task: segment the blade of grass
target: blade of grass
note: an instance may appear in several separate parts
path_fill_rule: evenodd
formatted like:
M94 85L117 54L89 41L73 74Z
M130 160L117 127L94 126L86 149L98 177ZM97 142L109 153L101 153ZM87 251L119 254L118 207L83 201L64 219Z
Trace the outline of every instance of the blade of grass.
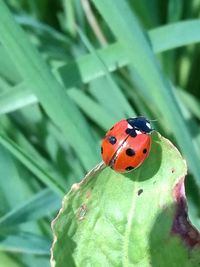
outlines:
M160 20L160 14L162 11L162 5L160 2L159 6L156 0L151 0L153 1L137 1L137 3L135 3L132 1L129 2L132 8L136 9L136 10L138 17L142 19L143 24L145 27L146 28L151 28L155 26L153 25L158 25Z
M200 20L193 20L189 21L175 23L157 28L150 31L149 34L154 52L163 52L167 50L194 43L200 41L200 31L198 30L200 26ZM82 56L74 62L71 63L58 68L55 71L65 86L69 88L74 86L82 82L87 83L95 79L104 75L104 72L101 67L96 61L93 55L89 54L88 55ZM13 87L13 90L0 95L0 113L5 113L13 111L27 105L37 102L38 100L34 93L30 88L26 81L25 81ZM130 60L121 44L118 42L98 51L99 56L103 61L107 68L110 72L129 64ZM194 28L194 32L190 30ZM77 68L79 73L77 76Z
M60 205L61 199L55 194L49 189L45 189L40 192L35 194L32 198L28 200L24 203L14 208L10 211L0 218L0 228L3 233L3 229L7 229L11 227L16 227L16 225L30 221L38 220L38 219L50 214L58 209Z
M106 130L116 121L115 117L114 117L106 112L101 106L81 91L77 89L73 88L75 89L69 89L67 92L69 95L74 101L87 115L89 117L97 124L103 129ZM92 110L93 112L90 111Z
M24 14L22 16L22 14L20 15L15 15L15 18L16 20L20 25L32 28L34 30L38 30L42 32L44 33L42 34L48 33L52 38L57 40L65 44L65 45L69 44L69 38L65 35L56 30L48 25L45 24L35 19L34 18Z
M177 91L179 96L182 100L183 102L194 116L196 116L199 120L200 118L200 104L198 99L193 95L186 91L179 89Z
M4 78L0 76L0 93L2 94L9 91L11 88L10 83L9 85L9 81L8 83Z
M191 142L192 137L178 105L175 94L170 84L162 74L151 49L134 13L132 13L126 1L100 0L93 0L93 2L117 38L121 43L130 59L131 64L134 68L135 73L137 73L146 85L148 89L147 93L151 98L153 103L157 105L165 118L174 131L177 141L188 161L190 169L194 176L199 186L200 184L199 174L200 172L199 157L195 146ZM110 10L112 10L112 16L110 16ZM141 86L138 88L142 89Z
M160 53L172 49L191 44L195 43L200 41L200 34L199 30L200 24L200 19L190 20L174 23L156 28L149 31L149 36L152 46L155 53ZM73 63L69 64L59 67L57 71L59 72L63 80L67 87L73 86L77 83L82 81L86 83L93 79L94 79L103 75L103 72L99 65L100 64L94 64L95 59L90 55L81 56L81 57ZM104 62L109 71L113 71L128 64L129 60L121 44L118 41L117 43L110 45L105 48L99 50L98 53ZM9 69L12 64L8 60L5 51L1 45L0 48L0 53L3 64L0 67L3 66L2 70L7 74L10 74ZM73 74L77 72L75 70L76 65L80 71L80 76L75 77ZM17 82L19 78L18 79L18 75L13 81ZM13 76L8 75L13 78Z
M119 100L115 98L115 91L110 89L110 84L106 78L107 77L100 77L90 82L89 85L88 90L89 92L95 99L104 111L105 112L114 119L116 119L112 122L120 121L119 120L124 117L124 110L120 108L112 108L115 106L119 106ZM125 95L122 89L123 88L119 86L124 95ZM134 114L134 111L133 110L131 116L135 115ZM111 98L112 100L112 106L111 103ZM108 129L110 126L107 128Z
M49 256L42 256L30 254L25 254L21 255L22 254L18 255L19 260L20 258L20 263L21 263L20 267L25 266L31 267L40 266L45 267L49 267ZM13 266L8 266L11 267Z
M14 208L16 204L17 203L21 204L26 198L25 188L20 176L14 159L6 149L1 145L0 146L0 168L1 172L0 187L0 198L2 203L3 203L0 208L0 216L4 215L8 210ZM11 194L12 191L13 193L13 186L14 184L14 188L18 194Z
M45 171L51 176L56 178L62 186L64 189L66 186L66 180L62 177L54 163L48 160L42 156L30 142L22 133L10 119L5 115L1 116L0 123L2 125L2 129L6 132L10 139L17 143L18 146L25 150L27 154L31 155L37 162L40 162L40 164ZM66 142L64 143L65 140L63 140L62 147L66 147ZM57 130L60 135L64 139L63 135ZM56 128L55 124L52 127ZM14 133L13 129L15 129Z
M15 22L13 18L5 4L1 1L0 6L0 38L1 42L10 55L15 59L15 63L22 77L26 80L36 96L49 116L53 121L63 132L67 138L71 146L73 147L86 169L90 168L97 163L98 158L96 152L96 146L88 126L82 115L70 99L66 95L63 87L58 83L37 51L30 43L26 35Z
M66 91L68 95L79 107L81 109L93 120L101 127L105 130L109 128L111 124L115 122L117 119L113 116L112 115L107 113L101 106L89 97L86 95L80 90L73 88L71 88ZM35 94L30 94L30 91L27 86L26 82L22 82L17 86L13 89L9 90L9 92L4 93L0 95L0 114L8 113L26 106L30 104L38 103L37 102L37 98L33 95ZM90 111L93 110L93 112ZM11 100L12 97L12 102Z
M196 43L200 41L200 32L199 30L200 26L200 22L199 18L194 20L190 20L179 22L169 24L165 26L159 27L154 29L149 32L149 37L151 41L154 52L158 53L163 52L169 50L187 45Z
M18 71L17 71L15 66L14 66L10 57L9 52L8 54L6 50L1 44L0 46L0 56L1 60L0 69L0 75L6 79L6 80L12 84L17 83L21 81L21 78Z
M89 54L78 57L79 58L72 62L59 67L54 70L55 74L61 79L66 88L72 87L78 84L83 83L87 83L92 80L105 75L105 71L102 67L102 63L98 62L94 56L90 54ZM118 42L110 45L105 48L99 49L97 53L104 63L108 71L112 72L113 71L128 64L128 59L121 46ZM78 76L77 73L77 68L78 70ZM66 76L67 73L67 78Z
M90 52L96 60L96 64L99 64L101 67L110 86L110 90L112 91L115 96L116 106L120 106L123 111L125 117L131 117L133 114L133 110L129 103L125 97L122 93L120 89L108 70L105 64L101 58L99 56L97 52L90 42L89 40L80 28L77 28L77 30L83 42L86 47Z
M6 266L11 267L22 267L22 266L21 262L17 261L19 260L14 257L10 257L10 255L8 253L4 252L0 252L0 256L1 264L0 266L2 267Z
M49 255L50 248L51 242L39 236L29 233L18 233L17 235L13 235L5 236L0 235L0 251L5 251L9 252L22 253L32 254L41 255Z
M199 42L200 38L200 35L198 30L200 26L200 20L189 20L182 22L174 23L167 25L159 27L149 31L149 36L154 52L158 53L192 43ZM80 57L75 63L65 65L61 67L56 68L60 73L64 82L67 87L73 86L80 81L80 76L81 76L82 81L86 83L95 77L93 77L93 73L96 73L97 77L104 75L99 65L94 63L95 59L88 55ZM116 43L98 51L99 55L103 60L109 70L112 71L129 63L129 60L122 46L118 43ZM81 75L72 75L76 73L76 65L77 65ZM85 63L87 66L83 67ZM192 28L194 31L189 30ZM67 74L70 73L70 75Z
M76 20L75 12L74 1L70 0L63 0L62 2L64 10L64 15L65 13L64 20L63 26L64 26L66 31L67 31L72 35L70 36L75 36L76 34L75 20Z
M55 192L61 196L63 196L63 195L65 191L62 187L57 181L44 171L42 167L37 163L31 155L27 154L15 143L4 134L5 133L0 132L0 144L4 147L25 166L34 174L45 184Z
M21 108L28 105L38 102L38 100L34 93L31 90L27 85L27 82L23 81L13 88L12 88L6 92L3 92L0 96L0 103L1 101L0 109L0 113L3 114L8 113Z
M149 31L149 38L154 52L159 53L182 46L191 44L200 41L200 34L199 30L200 26L200 20L189 20L191 21L180 22L171 24L153 29L154 30ZM96 62L95 58L90 54L81 57L74 62L70 64L64 65L58 68L57 71L66 87L71 87L78 83L87 83L92 80L101 76L104 75L104 71L102 68L100 63ZM130 59L127 55L123 47L119 41L117 43L109 45L108 47L98 50L97 53L104 63L106 67L110 72L127 65L130 63ZM80 75L76 76L76 72L77 67ZM192 28L195 31L191 31Z

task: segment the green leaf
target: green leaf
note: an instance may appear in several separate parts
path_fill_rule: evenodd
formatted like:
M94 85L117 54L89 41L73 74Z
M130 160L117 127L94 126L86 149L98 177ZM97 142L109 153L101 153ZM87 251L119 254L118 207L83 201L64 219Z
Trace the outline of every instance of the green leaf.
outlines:
M166 139L162 137L157 133L153 133L153 145L149 156L142 166L135 170L127 174L122 174L116 173L108 167L100 172L95 169L79 184L74 185L69 193L65 196L62 207L57 218L53 223L54 239L54 243L52 251L52 266L59 267L65 267L67 261L69 266L143 266L147 267L153 266L166 267L173 266L196 267L200 263L199 252L199 246L195 248L192 244L189 245L190 237L190 231L193 231L195 241L199 244L199 234L191 225L188 221L186 211L184 189L183 181L186 174L186 166L185 162L176 148ZM186 229L184 233L186 235L181 235L183 229ZM177 223L181 220L180 224Z

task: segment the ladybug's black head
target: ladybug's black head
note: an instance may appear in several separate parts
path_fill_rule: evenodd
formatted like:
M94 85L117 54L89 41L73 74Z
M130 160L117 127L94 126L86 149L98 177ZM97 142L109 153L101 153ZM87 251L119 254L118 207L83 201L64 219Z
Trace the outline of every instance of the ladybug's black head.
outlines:
M153 130L153 128L152 128L149 120L142 116L138 117L132 118L127 119L127 121L131 126L137 130L138 130L145 133L151 133Z

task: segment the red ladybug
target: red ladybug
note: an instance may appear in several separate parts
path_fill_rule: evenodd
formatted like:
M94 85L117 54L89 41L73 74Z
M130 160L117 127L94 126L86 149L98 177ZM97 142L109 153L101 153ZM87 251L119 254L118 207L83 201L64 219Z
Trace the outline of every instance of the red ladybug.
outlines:
M150 134L153 130L150 125L150 121L144 117L138 117L134 118L130 118L126 120L122 120L117 123L107 132L105 137L102 142L101 152L104 163L112 168L118 172L125 172L130 171L140 166L143 162L148 156L151 146L151 138Z

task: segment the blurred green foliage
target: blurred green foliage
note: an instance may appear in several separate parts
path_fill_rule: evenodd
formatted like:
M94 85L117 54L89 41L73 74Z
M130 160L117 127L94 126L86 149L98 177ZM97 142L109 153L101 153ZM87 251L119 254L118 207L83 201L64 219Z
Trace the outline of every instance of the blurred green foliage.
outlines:
M186 187L191 221L200 228L199 212L200 160L200 95L199 62L200 20L198 19L200 11L200 1L172 0L165 1L129 0L130 9L117 17L121 1L114 7L105 6L105 13L100 1L75 0L43 1L8 0L4 1L9 8L9 12L3 2L0 3L0 169L0 196L1 202L0 217L0 266L49 266L49 249L52 240L50 222L59 209L61 198L74 182L79 181L87 171L100 161L100 143L106 130L119 119L132 116L143 115L151 119L156 119L154 126L161 134L171 139L181 150L189 165L189 174L186 180Z

